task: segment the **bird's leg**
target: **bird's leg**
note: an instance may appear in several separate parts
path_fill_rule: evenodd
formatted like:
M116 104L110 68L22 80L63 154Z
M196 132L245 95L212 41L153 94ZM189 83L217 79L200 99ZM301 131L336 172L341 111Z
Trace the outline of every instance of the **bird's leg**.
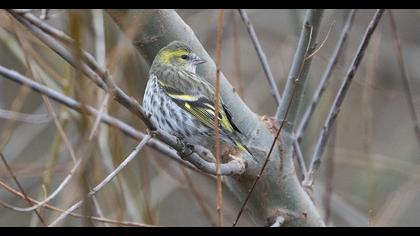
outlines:
M179 138L177 138L177 142L181 145L181 149L178 153L182 159L184 159L193 153L194 153L194 146L190 144L184 142Z

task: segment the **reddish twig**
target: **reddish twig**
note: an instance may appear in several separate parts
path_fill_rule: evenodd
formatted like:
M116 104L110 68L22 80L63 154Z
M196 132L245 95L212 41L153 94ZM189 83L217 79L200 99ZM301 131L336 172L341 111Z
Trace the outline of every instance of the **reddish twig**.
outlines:
M224 9L220 9L219 14L219 18L216 36L216 56L215 60L216 66L216 75L215 88L214 105L215 109L214 124L215 151L216 163L217 190L216 199L216 207L218 215L218 226L223 227L223 206L222 183L220 168L221 160L220 154L219 131L219 116L218 118L219 110L219 105L220 99L219 101L220 91L220 76L221 56L222 38L223 34L224 18Z

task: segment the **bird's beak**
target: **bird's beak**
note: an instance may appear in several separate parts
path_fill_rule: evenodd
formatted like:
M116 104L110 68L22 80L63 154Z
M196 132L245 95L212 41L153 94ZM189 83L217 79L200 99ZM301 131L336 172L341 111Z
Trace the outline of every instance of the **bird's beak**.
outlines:
M195 65L202 64L206 62L207 62L207 61L203 59L196 55L195 54L193 61L193 62Z

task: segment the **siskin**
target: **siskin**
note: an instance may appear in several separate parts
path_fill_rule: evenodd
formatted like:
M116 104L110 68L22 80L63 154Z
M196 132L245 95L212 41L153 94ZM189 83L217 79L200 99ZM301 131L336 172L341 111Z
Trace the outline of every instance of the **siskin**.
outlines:
M179 138L188 144L195 145L210 146L214 141L214 120L215 116L214 97L215 91L212 85L196 73L197 65L207 62L193 52L189 46L184 43L177 41L173 41L158 52L153 62L149 72L149 79L147 84L143 101L143 106L146 112L150 114L153 123L166 132ZM230 114L223 102L219 96L219 111L217 115L219 120L219 135L221 143L235 146L240 150L247 153L255 159L246 146L242 144L241 139L243 135L233 122Z

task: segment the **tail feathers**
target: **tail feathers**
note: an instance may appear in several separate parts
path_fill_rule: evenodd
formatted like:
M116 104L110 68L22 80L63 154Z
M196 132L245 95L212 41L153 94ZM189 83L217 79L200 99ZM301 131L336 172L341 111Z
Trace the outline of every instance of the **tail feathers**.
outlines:
M240 141L232 140L234 142L235 146L239 148L242 152L246 152L247 153L257 162L259 162L253 155L247 147L239 142Z

